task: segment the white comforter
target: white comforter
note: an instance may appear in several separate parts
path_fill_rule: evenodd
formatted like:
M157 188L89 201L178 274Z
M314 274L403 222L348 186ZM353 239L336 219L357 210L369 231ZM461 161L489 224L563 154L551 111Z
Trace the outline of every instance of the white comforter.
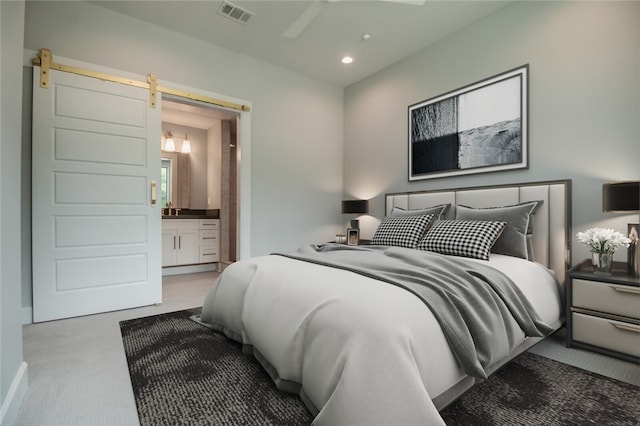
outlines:
M280 379L301 384L300 394L318 410L314 425L433 425L444 424L431 400L465 377L450 349L437 321L421 300L406 290L347 271L323 266L279 256L264 256L237 262L226 269L208 295L203 305L201 321L222 329L229 335L254 348ZM562 308L557 284L543 265L493 253L489 264L507 274L521 289L543 321L555 329L559 327ZM524 333L517 338L525 340Z

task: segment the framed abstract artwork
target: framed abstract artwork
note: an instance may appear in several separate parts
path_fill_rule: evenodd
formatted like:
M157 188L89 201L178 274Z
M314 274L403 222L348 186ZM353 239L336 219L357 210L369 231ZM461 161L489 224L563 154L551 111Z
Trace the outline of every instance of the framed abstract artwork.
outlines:
M409 131L409 181L415 180L528 168L528 64L520 67L413 105L408 107Z

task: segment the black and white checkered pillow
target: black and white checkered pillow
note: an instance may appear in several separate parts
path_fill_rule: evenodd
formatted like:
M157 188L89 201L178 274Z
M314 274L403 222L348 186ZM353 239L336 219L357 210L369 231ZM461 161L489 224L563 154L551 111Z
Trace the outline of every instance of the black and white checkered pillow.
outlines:
M436 252L443 254L452 255L488 260L491 248L506 226L506 222L494 221L456 220L446 220L437 222L428 230L423 239L418 242L417 249Z
M396 246L410 248L415 248L418 242L423 236L426 228L433 218L433 214L427 215L401 216L384 218L378 227L371 242L372 245L381 245Z

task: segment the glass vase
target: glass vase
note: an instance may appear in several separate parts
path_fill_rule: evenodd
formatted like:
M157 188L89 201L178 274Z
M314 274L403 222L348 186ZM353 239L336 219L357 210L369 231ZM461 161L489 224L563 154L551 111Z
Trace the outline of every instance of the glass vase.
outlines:
M613 253L609 252L592 252L592 262L593 266L594 274L599 275L611 275Z

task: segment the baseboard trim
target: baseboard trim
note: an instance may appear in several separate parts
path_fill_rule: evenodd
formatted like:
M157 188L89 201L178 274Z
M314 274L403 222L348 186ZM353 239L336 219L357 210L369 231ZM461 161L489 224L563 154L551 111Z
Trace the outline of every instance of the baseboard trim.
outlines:
M184 274L191 273L203 272L214 271L218 271L218 263L208 263L206 264L202 264L182 266L166 267L162 267L162 276L168 276Z
M27 390L28 382L27 363L23 361L20 365L5 399L2 404L0 422L1 425L8 426L15 424L20 407Z
M22 325L26 325L34 323L33 322L33 308L31 307L22 307Z

